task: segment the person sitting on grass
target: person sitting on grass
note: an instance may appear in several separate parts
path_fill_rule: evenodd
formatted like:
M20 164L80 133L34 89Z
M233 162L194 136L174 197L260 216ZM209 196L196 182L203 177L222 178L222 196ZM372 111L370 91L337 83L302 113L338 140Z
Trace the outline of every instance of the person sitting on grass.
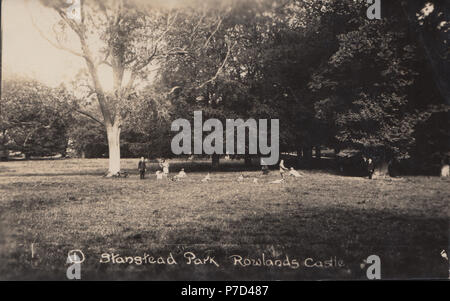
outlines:
M289 175L292 176L297 177L295 178L302 177L304 176L301 174L292 167L291 167L289 171Z
M184 170L184 168L182 168L178 174L177 177L180 178L186 178L187 176L187 175Z
M146 167L145 158L143 157L142 156L138 164L138 169L140 174L140 178L141 180L145 178Z
M280 184L284 182L284 178L281 179L272 181L272 182L269 183L271 184Z
M183 178L186 178L187 176L187 175L184 170L184 168L182 168L178 174L174 176L172 180L175 181L179 181Z
M210 175L209 173L205 176L206 177L202 179L201 182L207 182L211 180Z

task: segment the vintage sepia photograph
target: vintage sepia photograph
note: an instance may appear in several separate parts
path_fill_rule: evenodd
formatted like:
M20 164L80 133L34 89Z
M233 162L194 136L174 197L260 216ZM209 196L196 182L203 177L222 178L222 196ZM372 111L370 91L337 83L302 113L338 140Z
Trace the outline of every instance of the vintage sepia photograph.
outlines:
M0 280L91 281L108 280L185 281L450 280L449 256L450 134L449 1L440 0L1 0L0 181ZM181 296L264 295L271 290L269 286L228 287L222 290L188 286L175 293Z

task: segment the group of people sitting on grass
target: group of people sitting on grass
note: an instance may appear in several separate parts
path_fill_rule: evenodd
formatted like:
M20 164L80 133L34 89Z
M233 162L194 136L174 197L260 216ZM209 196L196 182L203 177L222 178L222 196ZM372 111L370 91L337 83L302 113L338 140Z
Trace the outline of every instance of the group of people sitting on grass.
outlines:
M159 162L159 169L155 172L157 179L159 179L168 178L169 172L169 162L168 162L164 159ZM147 170L145 158L143 157L142 156L138 164L138 168L140 175L140 179L145 179L145 175ZM187 175L184 173L184 169L183 168L180 172L181 176L182 175L184 174L185 175L180 177L183 177Z
M286 176L292 176L296 178L302 177L303 175L292 167L288 169L284 164L284 160L280 160L279 169L281 179L270 182L274 184L279 184L284 182ZM155 172L157 180L169 179L169 162L163 159L159 163L159 169ZM138 168L140 175L140 179L145 179L145 175L147 170L145 158L142 156L138 164ZM179 173L170 179L173 181L179 181L182 179L188 177L183 167L179 172ZM262 165L262 174L266 176L269 172L267 165ZM211 176L209 172L200 182L207 182L211 180ZM237 180L239 182L243 182L245 178L242 173ZM253 182L257 184L258 179L254 177Z

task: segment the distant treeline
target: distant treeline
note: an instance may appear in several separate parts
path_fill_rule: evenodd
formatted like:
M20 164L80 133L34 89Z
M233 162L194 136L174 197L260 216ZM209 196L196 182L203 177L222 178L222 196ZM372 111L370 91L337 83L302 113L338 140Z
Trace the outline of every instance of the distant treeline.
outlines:
M147 86L119 100L108 94L99 96L121 105L120 133L120 152L122 157L171 157L170 141L175 133L170 132L171 122L178 118L192 119L194 110L202 110L205 118L216 118L222 121L228 118L256 119L275 118L280 119L280 152L297 153L300 166L312 166L313 152L319 155L323 148L333 149L336 154L345 149L358 150L362 155L376 158L380 165L408 162L408 170L422 170L448 160L450 136L449 117L449 93L448 23L445 19L445 1L383 1L382 20L368 20L366 16L367 1L334 1L316 0L284 2L275 0L253 1L235 2L218 15L214 7L207 6L201 17L196 10L180 12L184 17L173 23L165 38L165 45L184 50L158 60L158 70ZM23 152L27 157L59 154L91 158L108 157L108 132L113 130L98 111L98 103L90 96L75 98L70 87L49 88L36 81L21 78L4 80L2 93L0 134L2 149ZM134 17L130 17L127 37L137 38L130 33L142 23L134 24ZM140 16L134 7L127 7L129 16ZM125 39L118 42L128 47L134 46Z

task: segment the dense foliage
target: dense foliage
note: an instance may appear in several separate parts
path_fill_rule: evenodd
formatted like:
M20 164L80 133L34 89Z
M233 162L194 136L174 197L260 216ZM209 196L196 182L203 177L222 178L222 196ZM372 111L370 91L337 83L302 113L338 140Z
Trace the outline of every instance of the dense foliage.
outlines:
M100 64L112 64L113 73L122 81L128 69L137 76L130 78L131 86L122 87L118 82L114 94L99 90L89 79L89 70L82 71L75 79L76 84L95 87L78 98L75 110L59 89L46 88L35 82L40 91L35 91L25 82L23 88L8 82L4 85L2 99L2 144L30 155L42 155L64 151L68 140L77 153L91 157L106 156L108 152L107 133L109 122L120 129L122 156L170 157L171 123L176 118L192 119L194 110L202 110L205 118L276 118L280 119L280 145L283 152L296 152L308 162L314 147L319 153L321 148L342 149L351 148L384 161L420 158L424 161L442 160L449 150L448 24L444 1L383 1L382 20L370 20L366 17L367 1L307 0L273 0L215 1L189 1L181 8L162 8L129 2L123 9L121 26L108 23L111 11L97 1L89 2L89 13L98 13L105 31L101 37L106 46L102 51L112 56L113 61L106 60ZM99 115L97 105L91 104L92 94L104 99L105 107ZM106 108L121 118L118 124L103 112ZM47 5L55 7L57 1L44 1ZM141 42L146 39L153 43L154 48ZM82 24L88 26L94 19Z

